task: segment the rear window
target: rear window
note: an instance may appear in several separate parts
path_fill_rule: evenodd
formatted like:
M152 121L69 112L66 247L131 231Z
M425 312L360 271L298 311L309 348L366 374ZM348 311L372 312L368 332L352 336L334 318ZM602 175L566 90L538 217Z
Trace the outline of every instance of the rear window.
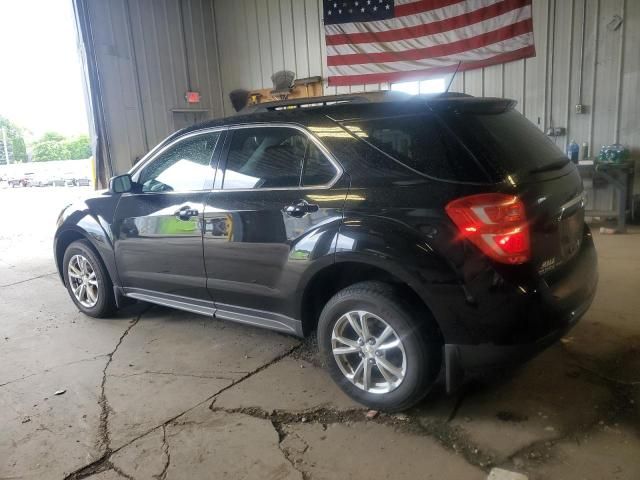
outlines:
M434 178L457 181L486 182L488 177L456 137L432 114L422 114L354 121L345 121L342 125L359 138L380 150L397 161L414 170Z
M527 173L542 169L565 159L563 152L542 132L533 124L517 111L510 110L502 113L474 114L468 113L445 113L440 116L451 128L480 161L496 170L501 174L522 173Z

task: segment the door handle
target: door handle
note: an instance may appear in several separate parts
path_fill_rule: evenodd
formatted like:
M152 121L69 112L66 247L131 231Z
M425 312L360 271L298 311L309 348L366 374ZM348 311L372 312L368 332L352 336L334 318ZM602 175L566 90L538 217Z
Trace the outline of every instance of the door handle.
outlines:
M309 213L317 212L319 208L317 204L311 204L304 200L300 200L285 207L284 211L287 215L291 217L300 218Z
M197 209L193 209L189 206L183 206L177 211L176 211L174 215L179 219L182 220L188 220L192 217L197 216L199 215L199 211Z

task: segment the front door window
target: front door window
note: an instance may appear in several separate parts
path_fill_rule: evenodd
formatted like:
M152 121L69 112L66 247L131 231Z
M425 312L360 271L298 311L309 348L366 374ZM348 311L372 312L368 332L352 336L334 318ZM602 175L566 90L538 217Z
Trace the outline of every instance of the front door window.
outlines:
M208 178L210 182L211 172L210 161L217 142L220 136L220 132L210 132L192 136L180 141L161 153L147 166L143 169L137 181L141 186L142 192L180 192L199 191L211 188L207 183Z

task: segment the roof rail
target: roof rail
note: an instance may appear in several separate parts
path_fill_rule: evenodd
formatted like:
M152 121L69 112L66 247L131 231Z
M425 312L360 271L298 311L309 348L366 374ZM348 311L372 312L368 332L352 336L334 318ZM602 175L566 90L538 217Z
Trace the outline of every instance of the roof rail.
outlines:
M379 91L375 92L368 92L325 96L297 98L279 101L266 102L248 106L241 110L238 114L247 114L272 111L309 108L319 107L344 103L363 103L407 100L411 98L411 95L401 92L393 91Z

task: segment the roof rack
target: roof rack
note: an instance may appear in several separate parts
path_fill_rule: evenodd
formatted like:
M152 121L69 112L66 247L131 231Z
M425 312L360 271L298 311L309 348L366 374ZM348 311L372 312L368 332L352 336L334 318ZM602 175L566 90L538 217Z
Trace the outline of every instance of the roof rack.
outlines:
M449 92L427 95L413 95L398 91L385 90L387 91L364 92L358 93L325 96L297 98L277 101L267 102L247 106L238 112L238 114L248 114L262 112L314 108L346 103L374 103L398 101L409 101L412 99L427 98L442 98L471 97L471 95L455 92Z
M391 91L378 91L376 92L367 92L351 94L332 95L328 96L296 98L285 100L261 103L247 106L238 113L245 114L283 110L299 109L320 107L345 103L366 103L392 101L409 100L412 96L403 92Z

